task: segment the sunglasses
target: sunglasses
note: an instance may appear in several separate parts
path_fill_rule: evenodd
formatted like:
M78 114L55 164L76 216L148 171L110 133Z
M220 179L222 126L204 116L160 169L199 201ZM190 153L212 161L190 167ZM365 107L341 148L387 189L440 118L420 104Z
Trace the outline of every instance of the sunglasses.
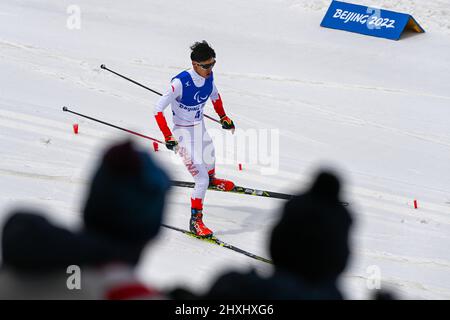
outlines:
M203 69L206 70L211 69L216 63L216 61L213 62L208 64L205 64L195 63Z

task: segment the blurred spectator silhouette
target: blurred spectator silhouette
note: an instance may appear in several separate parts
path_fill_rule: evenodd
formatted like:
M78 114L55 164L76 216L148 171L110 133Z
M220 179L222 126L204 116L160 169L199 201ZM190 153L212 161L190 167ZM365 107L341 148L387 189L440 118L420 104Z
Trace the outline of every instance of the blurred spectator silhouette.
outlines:
M280 221L273 227L270 243L270 252L274 265L274 272L269 278L263 278L253 271L245 273L231 272L220 277L202 298L215 299L323 299L341 300L343 296L338 286L339 277L346 267L350 255L349 240L349 234L352 223L352 215L340 202L340 182L336 175L331 172L324 171L319 173L310 189L288 201L284 207ZM175 291L179 296L181 291Z
M169 177L152 160L148 154L136 150L130 141L110 147L103 157L102 161L92 180L83 213L84 225L82 229L75 232L54 225L41 215L28 211L15 211L4 224L2 236L2 267L0 271L0 299L159 299L164 297L161 293L140 283L134 275L134 269L146 244L157 235L160 229L166 194L170 185ZM80 267L79 290L75 278L69 279L76 271L67 271L72 264Z

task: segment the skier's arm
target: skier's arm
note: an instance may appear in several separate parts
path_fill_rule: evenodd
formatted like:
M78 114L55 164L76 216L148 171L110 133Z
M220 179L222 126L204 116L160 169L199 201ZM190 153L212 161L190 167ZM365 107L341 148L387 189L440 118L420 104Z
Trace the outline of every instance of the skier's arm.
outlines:
M172 102L180 97L182 88L181 83L177 79L172 82L170 87L164 95L160 98L155 106L154 110L154 114L157 124L164 136L166 143L167 148L172 150L177 144L175 139L173 138L171 130L170 130L164 115L164 111Z
M214 83L213 86L213 90L211 94L210 98L214 107L214 109L220 118L226 115L226 114L223 107L223 103L220 95L218 92L217 88Z
M213 90L211 96L211 100L213 105L216 112L220 118L220 120L223 129L234 129L235 127L233 122L226 114L224 110L223 103L220 95L214 83L213 88Z

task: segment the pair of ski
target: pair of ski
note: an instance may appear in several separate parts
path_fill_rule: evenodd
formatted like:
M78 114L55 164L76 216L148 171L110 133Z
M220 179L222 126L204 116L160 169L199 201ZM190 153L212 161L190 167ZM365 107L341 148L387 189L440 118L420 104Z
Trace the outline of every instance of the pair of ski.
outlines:
M267 263L272 264L271 260L261 257L249 252L227 243L221 240L214 236L210 238L207 238L195 235L195 234L187 230L168 225L163 224L163 226L172 230L180 232L184 234L198 239L204 241L226 248L254 259L260 261ZM232 190L228 191L224 191L219 188L215 186L211 186L207 189L218 191L258 196L288 200L294 197L293 195L282 193L273 192L269 191L243 187L239 186L235 186ZM195 185L194 182L183 181L173 180L172 183L173 186L194 188ZM350 204L347 202L341 202L342 206L347 206Z

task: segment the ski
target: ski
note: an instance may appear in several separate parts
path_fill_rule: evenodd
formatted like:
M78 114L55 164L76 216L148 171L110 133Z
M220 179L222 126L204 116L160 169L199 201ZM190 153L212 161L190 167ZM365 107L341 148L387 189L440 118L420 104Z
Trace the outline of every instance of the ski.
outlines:
M225 191L223 192L228 192L242 194L252 195L259 196L290 200L293 196L293 195L262 190L250 188L239 186L235 186L233 190L229 191ZM194 182L184 181L172 180L172 186L183 187L194 188L195 184ZM215 186L208 186L208 190L223 191L222 189L218 188Z
M222 241L216 237L214 236L210 238L207 238L195 235L195 234L187 230L168 225L164 224L162 224L162 226L172 230L180 232L184 234L200 240L208 242L231 250L241 254L245 255L254 259L260 261L267 263L272 264L272 261L268 259L261 257L244 250L232 245Z
M208 189L211 190L241 194L251 195L265 197L280 199L288 200L294 197L294 195L288 194L269 191L250 188L239 186L235 186L233 190L228 191L224 191L216 186L209 186ZM195 184L194 182L174 180L171 180L173 186L182 187L194 188ZM347 206L350 204L347 202L341 202L342 206Z

